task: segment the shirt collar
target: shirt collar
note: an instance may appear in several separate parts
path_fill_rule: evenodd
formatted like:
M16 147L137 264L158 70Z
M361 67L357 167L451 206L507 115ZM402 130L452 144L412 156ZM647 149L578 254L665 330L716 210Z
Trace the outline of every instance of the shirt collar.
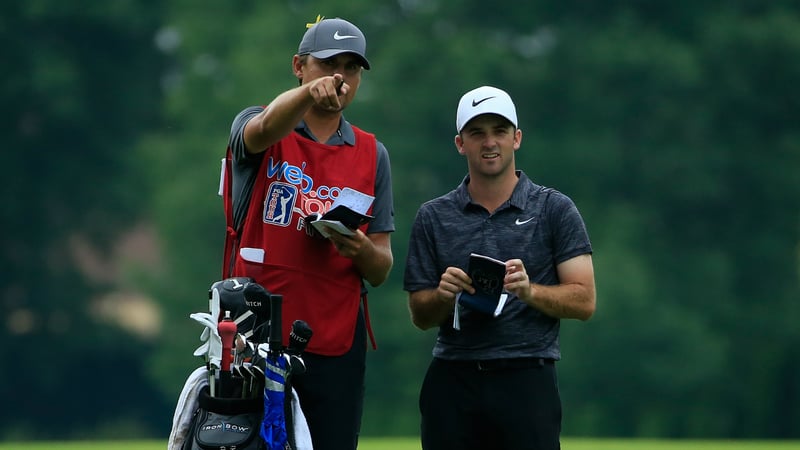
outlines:
M338 132L333 134L329 140L324 144L331 145L340 145L345 144L353 146L355 145L355 134L351 125L342 116L340 119ZM295 131L305 137L316 141L316 138L308 127L304 120L301 120L295 128Z
M510 198L507 203L511 206L524 210L532 192L534 185L522 170L515 170L518 180L512 193ZM469 175L466 175L456 190L456 200L459 206L462 210L467 208L473 202L467 187L470 181Z

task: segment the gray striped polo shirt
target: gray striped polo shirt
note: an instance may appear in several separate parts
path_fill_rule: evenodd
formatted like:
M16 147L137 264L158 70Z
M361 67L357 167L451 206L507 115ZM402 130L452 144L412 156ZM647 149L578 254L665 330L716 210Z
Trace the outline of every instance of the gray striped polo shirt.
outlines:
M504 261L515 258L521 259L532 282L545 285L559 284L555 265L576 256L593 252L582 217L572 200L561 192L535 184L521 171L517 171L519 180L509 200L493 213L473 202L467 190L469 176L453 191L423 204L418 211L411 230L404 279L404 289L410 292L438 287L442 272L451 265L466 270L470 253L479 253ZM434 357L453 360L534 357L560 359L559 334L559 319L547 316L511 294L503 312L498 318L463 309L460 315L460 331L452 328L452 316L441 324L433 352Z

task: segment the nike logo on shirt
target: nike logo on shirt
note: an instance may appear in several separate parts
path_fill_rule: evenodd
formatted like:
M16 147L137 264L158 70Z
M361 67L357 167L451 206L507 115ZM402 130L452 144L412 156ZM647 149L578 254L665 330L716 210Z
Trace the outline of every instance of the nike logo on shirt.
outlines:
M534 219L534 217L531 217L525 220L517 219L516 218L515 224L518 225L522 225L527 223Z

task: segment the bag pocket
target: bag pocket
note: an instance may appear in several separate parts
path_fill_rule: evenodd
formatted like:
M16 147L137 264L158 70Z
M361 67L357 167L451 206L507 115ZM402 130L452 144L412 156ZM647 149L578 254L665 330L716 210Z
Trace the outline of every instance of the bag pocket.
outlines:
M249 413L236 415L225 415L201 410L195 434L195 442L201 450L209 450L233 449L242 450L251 449L255 450L263 448L259 434L261 421L260 414Z
M246 399L216 398L208 396L208 388L204 388L201 392L199 398L199 407L195 415L190 438L186 442L191 442L191 446L186 449L197 450L262 450L267 448L260 436L260 428L263 415L263 402L262 398Z

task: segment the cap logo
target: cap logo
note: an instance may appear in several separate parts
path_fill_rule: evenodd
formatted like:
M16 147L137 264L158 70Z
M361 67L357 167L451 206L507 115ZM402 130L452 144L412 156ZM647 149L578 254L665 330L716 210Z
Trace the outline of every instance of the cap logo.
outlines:
M356 39L358 38L358 36L350 35L340 35L338 29L333 36L334 40Z
M477 106L483 102L490 99L495 98L495 96L491 96L477 101L473 99L472 102L472 107L476 107Z

